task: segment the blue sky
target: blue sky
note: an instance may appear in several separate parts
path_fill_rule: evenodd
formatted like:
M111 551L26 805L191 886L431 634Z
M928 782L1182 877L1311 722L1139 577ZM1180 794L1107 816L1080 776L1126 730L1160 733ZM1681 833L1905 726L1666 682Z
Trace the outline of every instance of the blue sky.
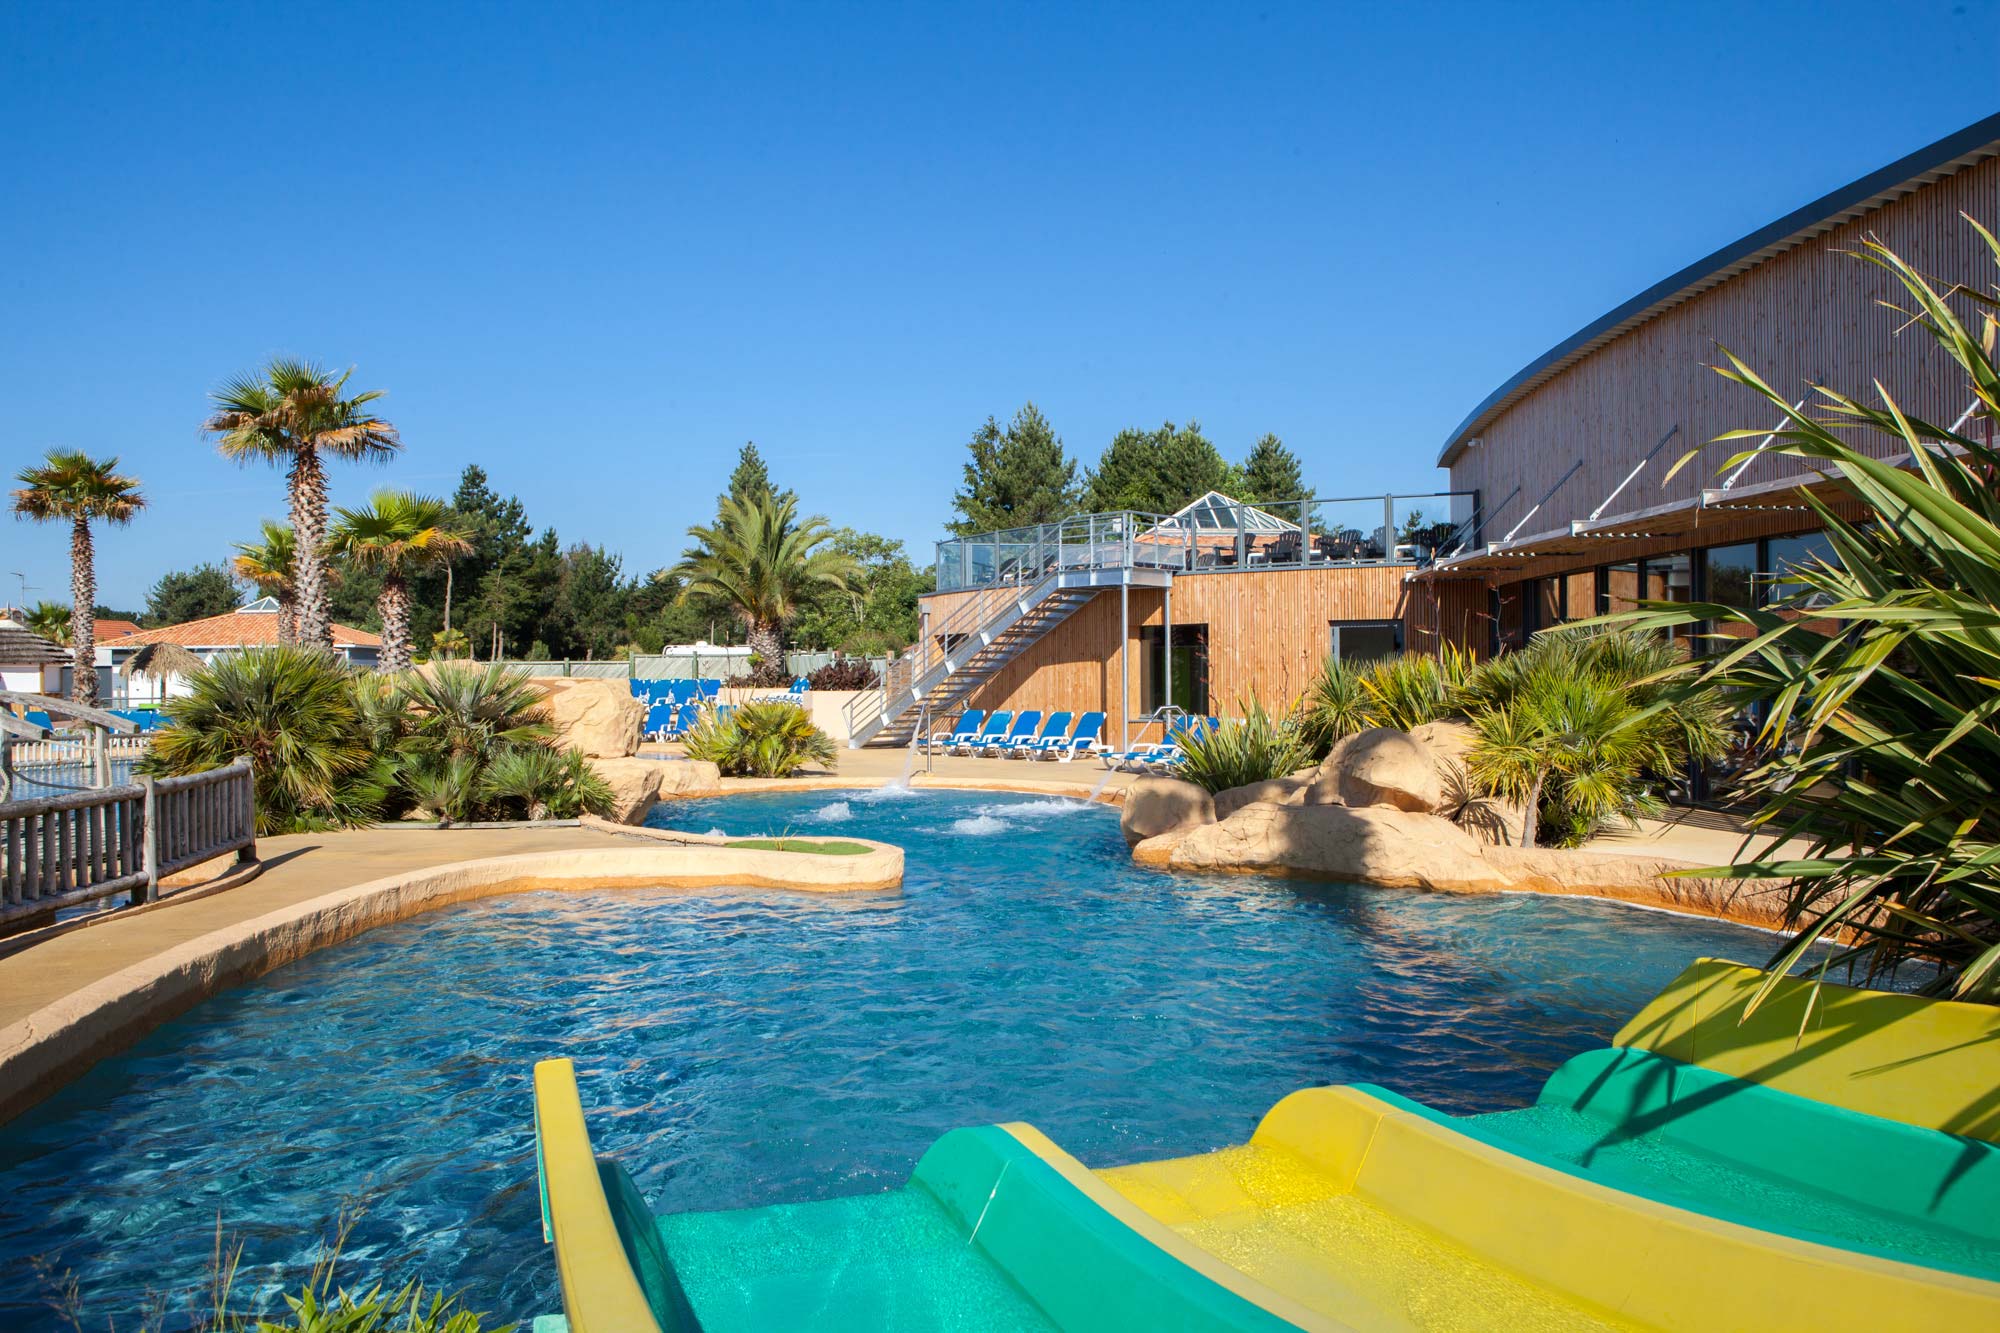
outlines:
M103 598L136 606L158 573L216 558L284 507L280 474L222 462L197 432L209 387L279 351L357 367L356 384L383 388L408 454L389 468L339 467L337 504L384 483L444 492L472 460L565 536L609 545L637 572L672 562L747 438L813 509L930 551L975 426L1034 398L1086 460L1120 427L1194 418L1233 456L1270 429L1299 451L1320 494L1432 489L1443 435L1497 383L1560 338L1669 272L1819 194L2000 108L1987 79L1995 5L1918 1L1897 5L1468 7L692 6L9 6L0 16L0 399L0 457L10 475L52 445L116 454L145 481L154 508L100 544ZM65 537L11 521L0 526L0 598L67 595Z

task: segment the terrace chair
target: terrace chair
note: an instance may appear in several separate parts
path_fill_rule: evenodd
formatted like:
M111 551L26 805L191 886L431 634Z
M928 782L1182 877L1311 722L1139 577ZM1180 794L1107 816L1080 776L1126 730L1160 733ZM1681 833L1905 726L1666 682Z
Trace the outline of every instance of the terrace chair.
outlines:
M1040 738L1025 756L1031 759L1069 763L1079 754L1090 754L1098 748L1107 715L1101 711L1090 711L1083 714L1071 735Z
M1186 715L1175 722L1162 741L1138 744L1125 751L1104 750L1098 755L1106 767L1116 771L1136 770L1150 766L1167 756L1180 754L1180 741L1186 735L1198 733L1203 725L1203 719ZM1177 758L1168 762L1178 763Z
M969 739L955 743L947 747L949 753L962 756L970 755L985 745L990 740L1005 735L1013 716L1011 710L997 710L988 716L982 728Z
M984 710L973 709L962 713L950 731L940 730L918 740L918 748L927 753L940 749L948 750L957 745L971 742L977 735L985 716Z
M982 743L975 747L975 753L985 757L990 757L997 754L1003 755L1009 750L1035 738L1042 716L1041 710L1024 710L1017 715L1010 729L1000 735L982 738Z
M644 725L644 733L656 740L665 740L676 733L673 726L676 709L672 703L653 703L648 709Z
M1035 750L1044 743L1063 739L1070 727L1075 714L1069 710L1050 713L1038 733L1010 743L1002 753L1002 757L1008 759L1032 758Z

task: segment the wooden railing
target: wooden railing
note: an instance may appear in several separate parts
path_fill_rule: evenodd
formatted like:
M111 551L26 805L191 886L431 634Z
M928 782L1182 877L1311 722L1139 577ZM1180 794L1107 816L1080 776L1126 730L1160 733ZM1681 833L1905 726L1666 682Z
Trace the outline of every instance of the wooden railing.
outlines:
M195 775L158 779L146 777L135 783L0 805L0 931L26 920L51 917L56 910L129 891L134 905L156 899L162 877L233 851L243 863L256 859L253 783L247 759Z

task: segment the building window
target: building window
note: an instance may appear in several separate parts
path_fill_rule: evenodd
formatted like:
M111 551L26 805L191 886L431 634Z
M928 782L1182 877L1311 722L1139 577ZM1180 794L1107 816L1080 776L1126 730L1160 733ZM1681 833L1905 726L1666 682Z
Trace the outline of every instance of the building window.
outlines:
M1756 579L1759 604L1767 606L1802 597L1807 608L1825 605L1830 599L1824 594L1779 582L1786 576L1803 567L1818 563L1838 566L1839 559L1831 540L1823 530L1808 533L1768 539Z
M1144 712L1151 713L1170 703L1187 713L1205 715L1209 706L1209 677L1208 628L1207 624L1177 624L1173 627L1172 650L1172 698L1167 698L1167 662L1164 626L1144 626L1140 628L1141 652L1141 696Z
M1757 543L1748 542L1727 546L1710 548L1703 552L1705 595L1704 600L1736 608L1751 609L1756 605L1755 591L1756 575L1759 566Z
M1365 662L1398 655L1403 649L1403 622L1394 620L1373 620L1369 621L1330 621L1330 653L1337 659L1353 662Z

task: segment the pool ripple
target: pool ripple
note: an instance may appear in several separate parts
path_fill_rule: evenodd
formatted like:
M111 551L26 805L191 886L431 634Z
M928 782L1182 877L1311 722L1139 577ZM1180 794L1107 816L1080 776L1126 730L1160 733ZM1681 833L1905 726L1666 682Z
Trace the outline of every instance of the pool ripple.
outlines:
M624 1160L660 1210L707 1209L821 1198L895 1186L934 1137L957 1125L1025 1118L1093 1164L1194 1152L1242 1139L1268 1104L1303 1084L1374 1080L1459 1112L1523 1104L1560 1058L1603 1042L1645 997L1701 953L1761 960L1769 937L1725 926L1575 899L1427 895L1263 879L1174 877L1131 865L1110 808L984 793L818 792L664 805L655 819L685 830L773 834L832 818L847 833L901 843L909 852L903 893L834 899L785 893L637 891L524 895L463 905L367 933L202 1004L8 1126L0 1142L0 1328L57 1329L29 1256L75 1271L91 1330L131 1321L149 1286L184 1291L201 1285L216 1219L243 1241L247 1290L296 1282L344 1199L366 1207L347 1245L357 1278L373 1270L469 1290L476 1304L513 1318L559 1306L534 1186L529 1068L546 1055L574 1057L599 1148Z

